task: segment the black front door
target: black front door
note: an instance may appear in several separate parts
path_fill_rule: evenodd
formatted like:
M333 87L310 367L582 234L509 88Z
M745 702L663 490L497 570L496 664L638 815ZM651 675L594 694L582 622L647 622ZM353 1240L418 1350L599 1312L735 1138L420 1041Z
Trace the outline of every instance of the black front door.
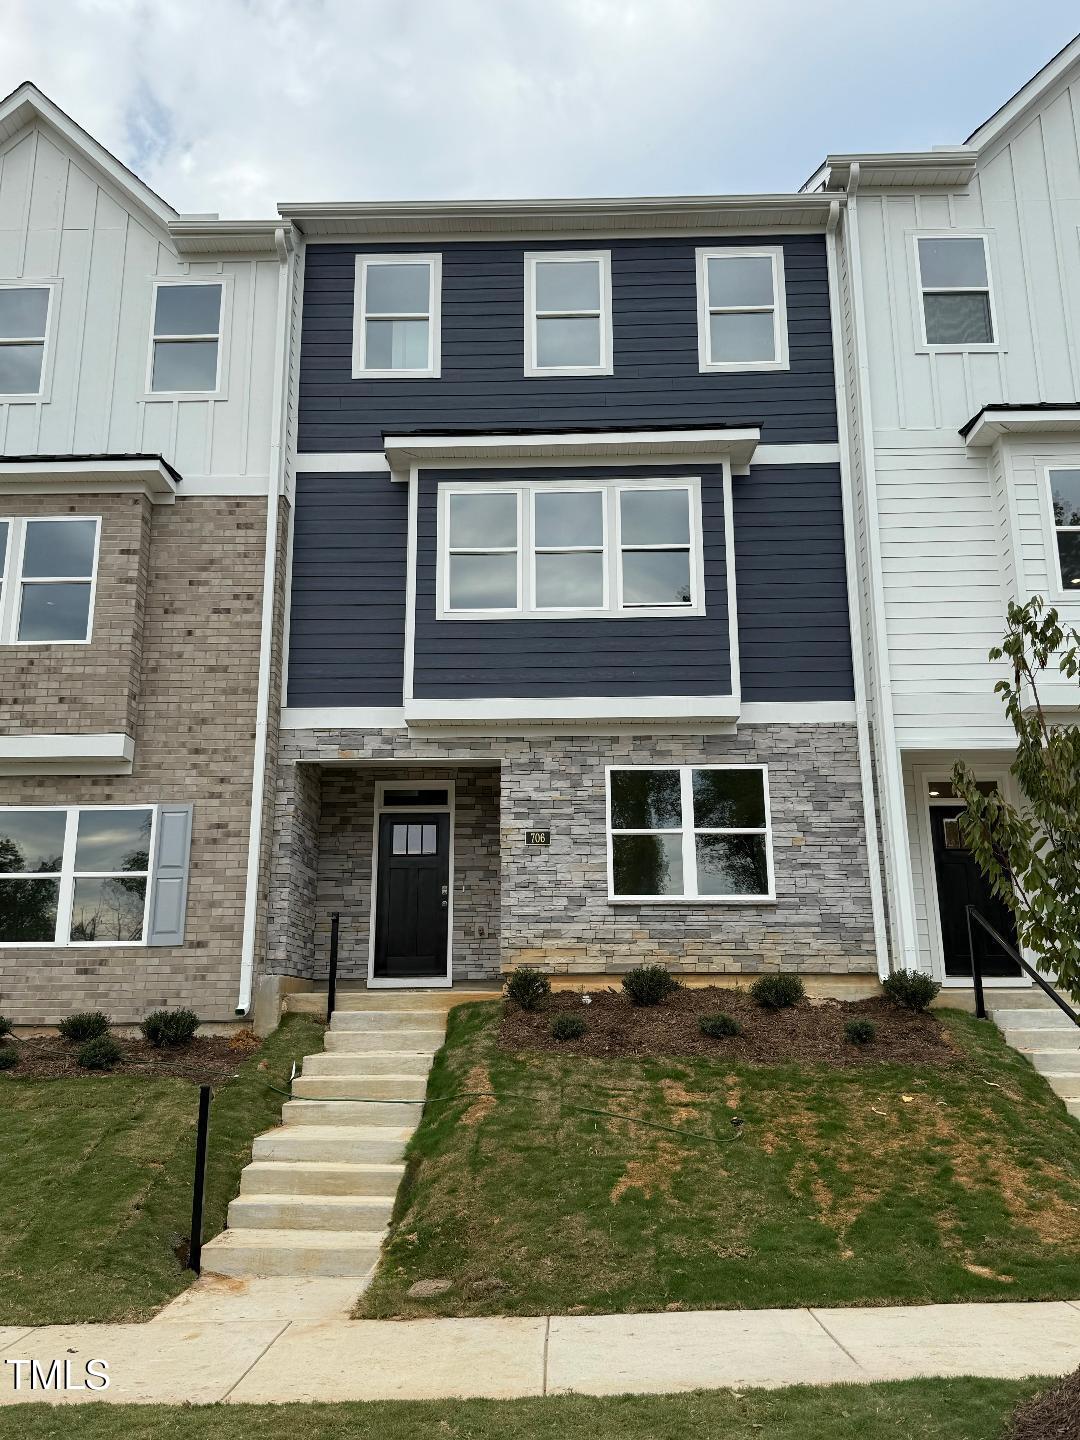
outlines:
M382 814L379 825L374 974L378 978L446 978L449 902L449 814L399 813Z
M1013 917L1007 906L992 893L972 854L963 843L958 820L965 807L961 805L934 805L930 810L945 971L948 977L971 977L971 967L966 920L966 905L973 905L1003 937L1015 946L1016 935ZM974 939L981 961L983 976L1012 978L1020 975L1020 969L981 927L974 926Z

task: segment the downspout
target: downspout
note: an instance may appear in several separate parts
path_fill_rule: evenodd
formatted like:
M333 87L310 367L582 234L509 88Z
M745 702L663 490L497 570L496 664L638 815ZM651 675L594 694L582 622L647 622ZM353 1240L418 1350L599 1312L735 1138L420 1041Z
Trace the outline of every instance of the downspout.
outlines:
M271 414L277 418L269 455L263 586L251 802L239 992L235 1014L246 1016L251 1008L265 806L265 790L274 633L280 496L286 484L288 417L288 378L290 362L290 310L295 259L290 229L282 224L275 232L279 271L275 348L276 361Z
M868 368L857 195L860 173L858 161L852 163L848 177L846 217L856 373L856 404L859 415L867 525L870 613L870 643L874 654L878 732L875 748L880 767L886 873L892 902L893 959L905 968L919 969L920 957L901 764L896 739L891 686L891 666L883 593L874 429Z
M854 478L849 431L843 337L840 317L839 272L837 248L841 209L840 200L832 199L826 229L826 239L831 322L834 358L834 373L841 469L841 486L845 540L845 561L848 592L858 755L869 863L868 867L876 955L879 977L884 979L889 969L889 952L879 849L877 808L874 797L872 748L863 657L861 596L858 575L857 532L854 508Z

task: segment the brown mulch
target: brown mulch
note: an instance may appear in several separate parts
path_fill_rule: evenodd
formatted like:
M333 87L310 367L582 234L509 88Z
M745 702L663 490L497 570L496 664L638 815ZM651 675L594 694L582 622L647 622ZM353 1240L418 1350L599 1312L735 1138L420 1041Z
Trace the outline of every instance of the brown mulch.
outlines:
M935 1016L899 1009L880 998L852 1001L824 1000L774 1012L760 1008L745 989L710 986L680 989L656 1006L634 1007L620 990L588 991L591 1003L585 1005L579 992L555 991L543 1009L529 1013L507 1001L499 1035L500 1045L507 1050L556 1052L606 1058L626 1056L697 1056L766 1064L804 1062L840 1066L870 1065L881 1062L949 1066L958 1058ZM698 1016L723 1012L742 1023L744 1034L718 1040L703 1035L698 1028ZM560 1042L551 1035L551 1019L559 1012L573 1012L585 1018L588 1029L581 1039ZM858 1046L845 1039L845 1024L854 1017L872 1020L877 1032L871 1045Z
M123 1061L111 1072L84 1070L77 1064L76 1056L79 1046L55 1036L7 1040L6 1047L18 1049L19 1063L12 1069L0 1072L0 1085L8 1077L16 1079L45 1079L79 1077L87 1079L108 1078L111 1074L154 1078L179 1078L199 1084L217 1083L236 1074L240 1064L251 1051L244 1031L230 1037L196 1038L189 1046L159 1050L140 1038L115 1037L123 1051Z
M1041 1392L1019 1407L1013 1417L1007 1440L1080 1440L1080 1369L1050 1388Z

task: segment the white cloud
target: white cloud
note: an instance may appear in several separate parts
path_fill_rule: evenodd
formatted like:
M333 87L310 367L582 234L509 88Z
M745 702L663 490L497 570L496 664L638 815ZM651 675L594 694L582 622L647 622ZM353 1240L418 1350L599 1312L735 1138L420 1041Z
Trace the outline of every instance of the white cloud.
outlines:
M30 77L179 209L268 215L279 200L651 193L785 189L797 185L828 149L900 147L959 139L1068 38L1071 4L1049 0L1038 14L1018 14L1011 0L914 0L896 9L830 0L183 0L6 0L0 82L5 90Z

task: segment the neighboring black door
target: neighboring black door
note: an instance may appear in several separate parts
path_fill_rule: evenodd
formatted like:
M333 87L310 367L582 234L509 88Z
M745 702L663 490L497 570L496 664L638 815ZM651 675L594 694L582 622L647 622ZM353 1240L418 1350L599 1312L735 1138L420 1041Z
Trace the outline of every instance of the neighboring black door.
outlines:
M387 813L380 816L374 966L375 978L446 977L449 903L449 814Z
M966 920L966 905L973 905L1003 937L1015 946L1016 934L1013 916L1007 906L993 895L972 854L965 846L960 835L958 820L965 806L934 805L930 810L945 971L949 977L970 977L971 969ZM974 929L974 942L978 949L984 977L1018 977L1020 969L984 930L976 925Z

